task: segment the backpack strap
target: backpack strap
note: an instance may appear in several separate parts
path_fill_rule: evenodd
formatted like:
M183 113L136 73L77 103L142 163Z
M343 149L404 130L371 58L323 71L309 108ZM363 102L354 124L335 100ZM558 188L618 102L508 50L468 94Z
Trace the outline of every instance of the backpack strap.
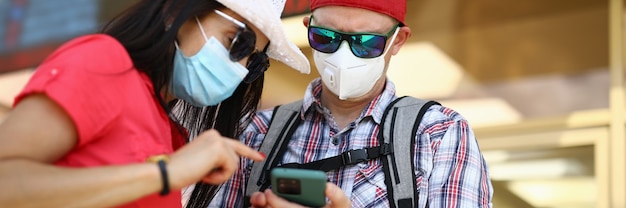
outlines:
M390 155L393 151L392 147L388 144L384 144L375 147L371 147L360 149L355 149L344 152L339 155L311 162L302 164L294 163L290 163L282 165L279 167L304 169L319 170L326 172L338 169L345 166L354 165L362 162L371 160L383 156Z
M440 105L434 101L428 101L406 96L394 100L386 109L383 115L378 136L380 144L390 144L393 148L393 153L388 157L381 157L385 178L385 182L387 189L389 203L391 208L412 207L416 207L418 203L418 197L416 181L416 177L414 173L414 150L416 133L420 123L424 115L431 105Z
M261 152L267 153L266 159L260 162L254 162L246 185L244 200L245 207L248 207L251 194L257 191L262 191L269 187L270 183L270 176L268 172L280 162L289 142L289 138L293 133L301 120L299 113L302 107L302 99L288 104L276 106L274 109L268 130L259 150Z

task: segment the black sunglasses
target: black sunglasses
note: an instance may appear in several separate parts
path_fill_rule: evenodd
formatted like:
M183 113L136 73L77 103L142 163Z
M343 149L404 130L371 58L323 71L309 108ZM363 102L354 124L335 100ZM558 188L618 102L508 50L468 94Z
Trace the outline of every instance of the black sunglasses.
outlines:
M229 53L229 57L231 61L235 62L239 61L248 56L252 54L255 48L256 42L256 37L255 33L246 26L246 24L218 10L214 10L217 14L239 26L239 30L233 39L230 46Z
M243 82L249 84L256 80L257 79L268 69L270 65L270 61L268 56L266 53L269 43L268 43L264 49L263 51L256 51L249 56L247 63L247 68L249 72L248 73L244 78Z
M249 72L246 76L243 81L248 84L254 81L269 68L270 64L269 58L266 53L269 43L266 46L263 51L255 51L256 39L255 33L248 28L245 23L241 22L218 10L214 11L221 16L239 26L239 30L233 39L230 46L229 53L229 57L231 61L236 62L248 57L249 57L246 65Z
M312 26L311 23L313 19L312 15L309 20L308 33L308 38L310 46L316 50L325 53L333 53L337 51L344 40L347 41L353 54L357 57L362 58L374 58L383 54L388 37L392 35L395 32L398 25L395 25L387 34L369 33L349 33L341 32L331 29L319 26Z

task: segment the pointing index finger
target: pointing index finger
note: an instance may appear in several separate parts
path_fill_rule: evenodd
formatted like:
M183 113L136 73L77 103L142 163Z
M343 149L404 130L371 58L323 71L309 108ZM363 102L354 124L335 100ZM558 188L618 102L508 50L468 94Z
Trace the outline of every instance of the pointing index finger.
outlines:
M232 147L237 154L243 157L249 158L255 161L260 161L266 158L265 157L265 156L255 150L236 140L227 140L228 144Z

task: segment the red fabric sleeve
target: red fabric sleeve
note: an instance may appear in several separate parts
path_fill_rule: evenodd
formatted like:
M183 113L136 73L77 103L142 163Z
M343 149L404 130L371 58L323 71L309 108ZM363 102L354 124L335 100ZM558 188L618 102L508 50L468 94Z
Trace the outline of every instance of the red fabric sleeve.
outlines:
M105 129L121 114L122 102L118 102L116 93L121 91L123 87L116 84L119 79L124 79L124 71L133 70L132 62L124 47L116 40L108 35L89 35L77 38L64 44L45 60L37 69L26 86L15 99L14 106L27 96L34 93L43 93L63 108L73 121L79 137L79 146L89 142Z

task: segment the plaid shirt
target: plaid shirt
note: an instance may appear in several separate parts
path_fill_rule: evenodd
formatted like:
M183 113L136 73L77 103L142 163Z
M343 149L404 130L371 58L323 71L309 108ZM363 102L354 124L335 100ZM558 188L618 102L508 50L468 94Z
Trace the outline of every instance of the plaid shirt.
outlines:
M429 108L420 124L416 138L414 173L418 176L416 182L419 194L418 207L492 207L492 195L493 191L486 164L473 133L465 119L456 112L446 107L436 105ZM322 106L319 99L321 90L321 82L318 78L309 85L303 101L302 122L293 135L281 163L306 163L338 155L348 150L379 146L377 136L380 122L385 108L395 99L395 86L388 80L385 90L365 108L359 117L343 129L339 129L328 109ZM351 200L353 207L389 207L382 163L377 159L327 172L329 182L337 184ZM224 184L209 207L242 207L246 184L253 162L243 158L240 167L231 179ZM258 150L268 129L273 110L265 110L258 113L242 135L241 141Z

